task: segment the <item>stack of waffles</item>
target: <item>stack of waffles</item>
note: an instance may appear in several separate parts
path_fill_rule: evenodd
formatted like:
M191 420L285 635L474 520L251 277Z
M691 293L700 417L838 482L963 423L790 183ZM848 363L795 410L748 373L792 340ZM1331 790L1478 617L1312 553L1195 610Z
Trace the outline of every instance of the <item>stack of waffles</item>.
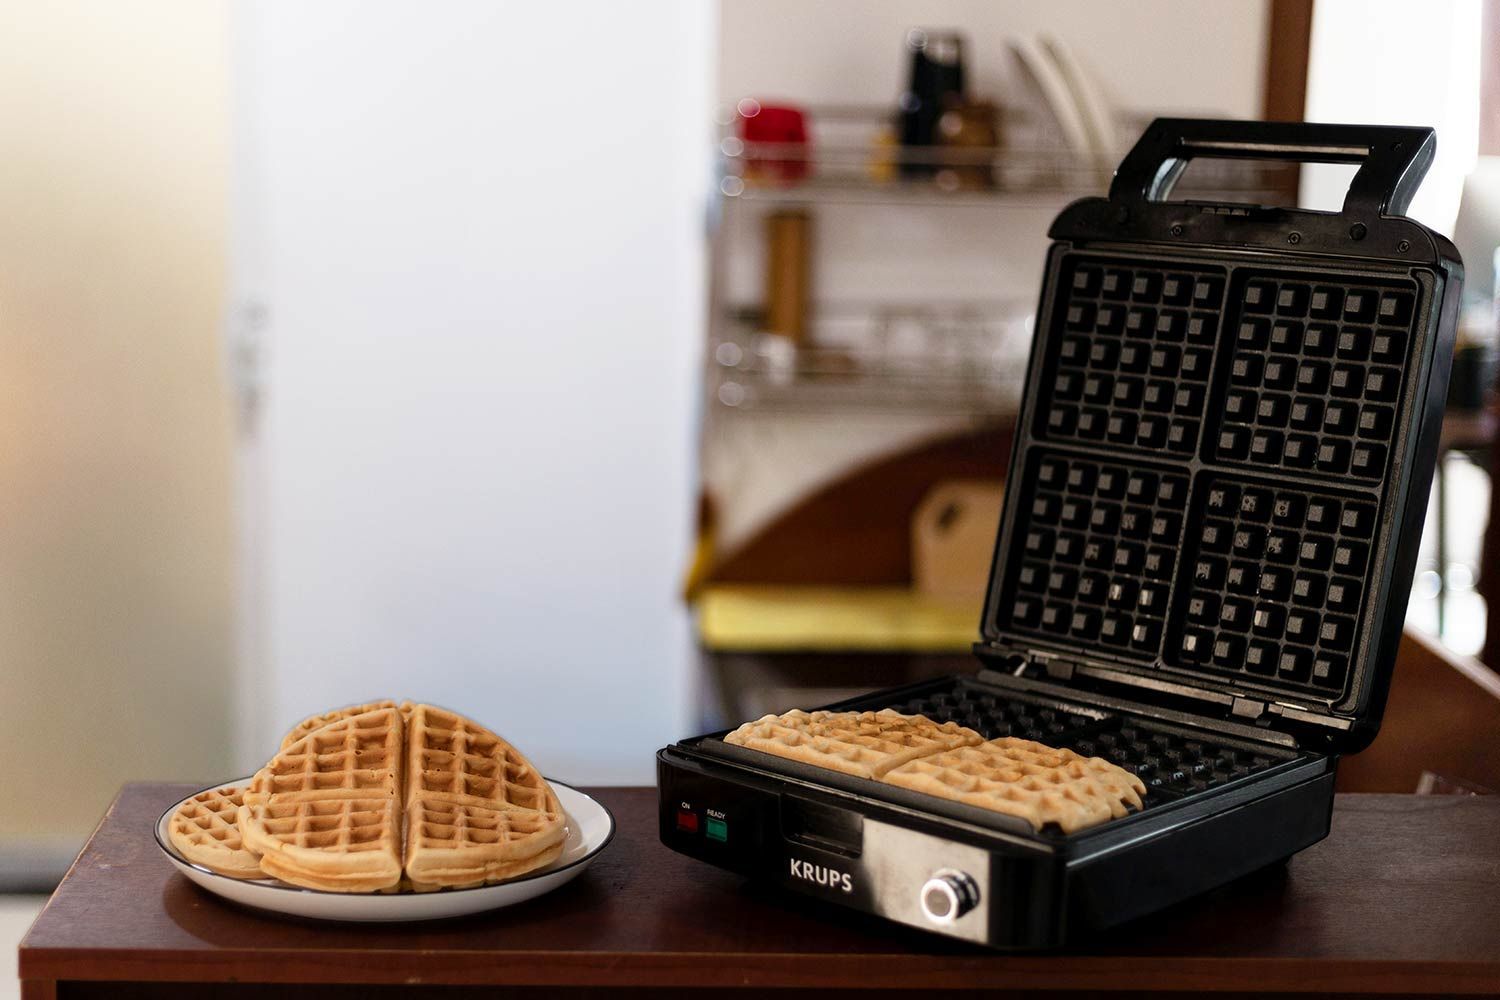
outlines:
M428 705L381 701L310 717L287 734L277 754L242 788L211 789L183 803L168 823L172 843L185 858L225 875L242 878L274 878L297 886L343 892L425 891L499 883L543 867L559 857L566 834L566 817L554 792L529 761L507 741L464 716Z
M937 723L924 717L885 710L877 712L794 711L745 724L723 737L726 743L1023 818L1037 831L1052 823L1068 834L1127 814L1130 809L1141 809L1145 786L1135 775L1106 760L1011 737L986 741L979 733L952 722Z

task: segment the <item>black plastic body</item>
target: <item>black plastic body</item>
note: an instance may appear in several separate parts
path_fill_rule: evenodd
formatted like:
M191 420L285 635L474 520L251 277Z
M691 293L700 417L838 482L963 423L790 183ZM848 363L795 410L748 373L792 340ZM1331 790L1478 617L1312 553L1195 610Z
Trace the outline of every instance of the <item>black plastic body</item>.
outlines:
M981 657L1090 687L1276 728L1326 752L1356 752L1374 739L1389 686L1431 483L1454 344L1462 265L1450 242L1409 219L1386 217L1384 208L1406 203L1433 151L1431 129L1162 120L1153 124L1122 164L1109 197L1074 202L1055 221L982 629ZM1358 172L1342 213L1157 200L1185 157L1239 155L1348 160L1360 148L1374 151ZM1070 478L1078 466L1144 475L1152 495L1135 497L1044 483L1048 456L1059 458ZM1089 512L1136 512L1167 531L1131 533L1122 523L1072 525L1033 508L1050 496ZM1305 508L1287 525L1267 508L1253 515L1211 510L1214 487ZM1129 607L1048 586L1059 571L1067 588L1086 581L1125 587ZM1091 546L1140 558L1145 567L1090 566ZM1128 632L1143 624L1145 635L1099 637L1089 616L1096 607L1103 626L1116 616ZM1036 532L1048 546L1076 540L1078 553L1033 552ZM1314 525L1308 515L1319 502L1332 520ZM1083 612L1085 629L1055 620ZM1258 586L1267 573L1281 576L1270 591ZM1027 582L1028 565L1048 578ZM1136 287L1103 287L1112 277ZM1154 408L1152 389L1170 395ZM1239 568L1238 582L1218 579Z
M933 698L960 686L996 703L995 718L1014 717L1017 704L1039 719L1042 712L1089 720L1051 737L1053 744L1095 750L1079 743L1125 728L1137 734L1151 757L1159 739L1178 748L1196 743L1232 747L1239 766L1196 790L1190 773L1177 792L1157 769L1142 812L1078 834L1035 833L1012 818L870 781L789 762L723 743L717 733L680 743L658 753L659 818L662 841L669 847L714 865L877 916L998 949L1049 949L1085 933L1153 912L1288 857L1328 835L1336 761L1331 757L1257 740L1254 728L1217 729L1194 726L1180 713L1132 714L1107 697L1075 699L1055 685L984 671L974 678L940 680L867 696L830 708L900 707L926 701L930 717L963 717L933 710ZM926 877L948 868L961 868L979 882L979 906L950 925L936 926L916 904ZM986 737L1017 730L1010 726L971 719ZM707 836L708 820L723 824L724 840Z
M870 694L829 708L896 709L971 726L988 738L1016 735L1108 758L1140 775L1149 788L1144 810L1081 833L1035 832L1011 818L727 745L718 733L683 741L658 753L663 843L696 858L873 914L997 948L1053 947L1081 928L1108 926L1186 898L1295 853L1328 834L1337 755L1361 750L1375 735L1388 691L1432 477L1454 340L1462 264L1449 241L1400 215L1433 155L1431 129L1157 120L1122 163L1108 197L1074 202L1055 221L977 651L977 675ZM1341 213L1163 200L1184 163L1195 155L1361 162ZM977 907L949 923L915 906L925 879L957 868L976 880Z

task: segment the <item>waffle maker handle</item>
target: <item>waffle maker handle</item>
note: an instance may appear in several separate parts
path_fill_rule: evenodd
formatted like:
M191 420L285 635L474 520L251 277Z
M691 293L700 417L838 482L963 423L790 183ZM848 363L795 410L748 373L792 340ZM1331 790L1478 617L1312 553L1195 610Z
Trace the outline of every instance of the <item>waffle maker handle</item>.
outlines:
M1158 118L1146 130L1118 167L1109 190L1109 202L1129 205L1164 201L1190 160L1196 157L1287 160L1303 162L1360 164L1339 213L1353 221L1373 221L1383 217L1404 215L1435 154L1435 131L1429 127L1342 125L1296 122L1261 122Z

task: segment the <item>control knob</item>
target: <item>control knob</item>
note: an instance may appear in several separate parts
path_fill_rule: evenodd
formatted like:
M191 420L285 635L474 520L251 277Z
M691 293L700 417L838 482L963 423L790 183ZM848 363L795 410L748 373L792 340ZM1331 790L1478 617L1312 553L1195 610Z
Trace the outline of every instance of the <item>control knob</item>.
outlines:
M978 904L980 897L979 889L973 878L964 872L952 869L944 869L935 873L922 886L920 896L921 908L926 917L935 924L950 925Z

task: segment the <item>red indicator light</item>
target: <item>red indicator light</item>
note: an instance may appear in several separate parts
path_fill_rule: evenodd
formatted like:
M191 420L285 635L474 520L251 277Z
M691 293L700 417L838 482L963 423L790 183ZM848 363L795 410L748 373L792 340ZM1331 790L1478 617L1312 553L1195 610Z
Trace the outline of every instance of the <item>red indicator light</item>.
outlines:
M698 815L694 812L686 810L679 810L677 814L677 826L679 830L691 833L697 833L699 828L699 822Z

